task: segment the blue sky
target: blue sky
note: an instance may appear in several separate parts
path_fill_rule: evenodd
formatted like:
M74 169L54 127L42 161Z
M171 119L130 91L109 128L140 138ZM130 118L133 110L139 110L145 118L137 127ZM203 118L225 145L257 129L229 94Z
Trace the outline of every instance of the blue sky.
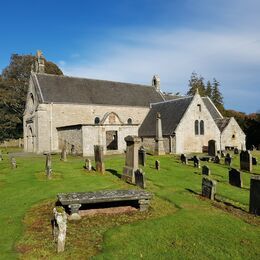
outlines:
M34 54L38 48L42 50L46 58L54 62L60 66L65 74L84 77L147 84L151 84L152 74L159 74L161 78L161 90L168 92L185 94L188 88L188 81L193 70L209 81L215 77L221 84L220 88L224 96L225 107L249 113L260 110L260 0L254 0L152 0L84 0L76 0L14 1L10 0L1 2L0 70L7 66L12 53L26 54L30 53Z

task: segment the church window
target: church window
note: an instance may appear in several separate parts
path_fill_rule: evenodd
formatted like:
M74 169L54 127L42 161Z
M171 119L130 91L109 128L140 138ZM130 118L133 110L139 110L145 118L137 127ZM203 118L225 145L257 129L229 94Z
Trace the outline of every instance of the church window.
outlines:
M198 106L198 109L200 113L201 111L201 104L196 105Z
M94 123L97 124L101 123L100 122L100 118L99 117L95 117Z
M132 119L130 118L128 118L127 122L128 124L132 124Z
M204 135L204 122L202 119L200 122L200 135Z
M199 133L199 122L197 119L195 122L194 128L195 126L195 135L198 135Z

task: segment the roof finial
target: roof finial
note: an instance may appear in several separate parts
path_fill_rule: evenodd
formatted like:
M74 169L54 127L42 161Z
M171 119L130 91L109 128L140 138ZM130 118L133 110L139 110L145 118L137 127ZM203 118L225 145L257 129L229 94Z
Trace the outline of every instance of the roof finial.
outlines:
M44 73L45 71L45 66L44 57L42 51L38 50L37 51L36 55L35 68L35 72L38 73Z
M196 94L199 94L199 88L197 86L196 91L195 95Z
M152 86L155 87L156 91L160 92L160 79L159 75L154 75L152 81Z

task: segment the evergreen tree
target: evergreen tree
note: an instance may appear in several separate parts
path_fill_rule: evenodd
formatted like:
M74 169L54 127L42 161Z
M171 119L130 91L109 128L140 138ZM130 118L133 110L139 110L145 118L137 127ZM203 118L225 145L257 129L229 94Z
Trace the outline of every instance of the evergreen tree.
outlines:
M211 95L211 99L215 105L219 110L222 114L224 112L224 108L223 97L219 89L220 84L219 83L214 77L213 82L213 83Z
M195 95L197 88L201 96L205 96L206 88L205 90L204 78L202 76L198 76L196 72L193 72L189 81L189 89L187 93L187 95Z
M205 91L205 95L209 97L210 99L212 96L212 87L210 81L207 81L206 90Z

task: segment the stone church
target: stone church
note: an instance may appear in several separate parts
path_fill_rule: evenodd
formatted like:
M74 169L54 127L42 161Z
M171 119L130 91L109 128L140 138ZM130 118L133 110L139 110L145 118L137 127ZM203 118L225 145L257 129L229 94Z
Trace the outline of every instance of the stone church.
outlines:
M151 86L91 79L52 75L44 73L44 62L41 52L38 52L36 64L30 78L25 111L23 120L24 128L24 150L28 152L42 153L48 151L60 151L66 142L67 147L84 156L91 156L94 152L94 145L103 145L105 154L123 153L126 147L124 138L129 135L135 135L140 137L145 148L151 151L155 150L157 131L156 131L158 115L160 116L162 146L166 153L178 153L201 152L208 144L208 140L215 139L219 150L229 147L236 147L240 149L245 147L245 135L234 118L224 118L208 97L201 97L198 92L193 96L181 97L162 94L160 87L160 78L154 75Z

